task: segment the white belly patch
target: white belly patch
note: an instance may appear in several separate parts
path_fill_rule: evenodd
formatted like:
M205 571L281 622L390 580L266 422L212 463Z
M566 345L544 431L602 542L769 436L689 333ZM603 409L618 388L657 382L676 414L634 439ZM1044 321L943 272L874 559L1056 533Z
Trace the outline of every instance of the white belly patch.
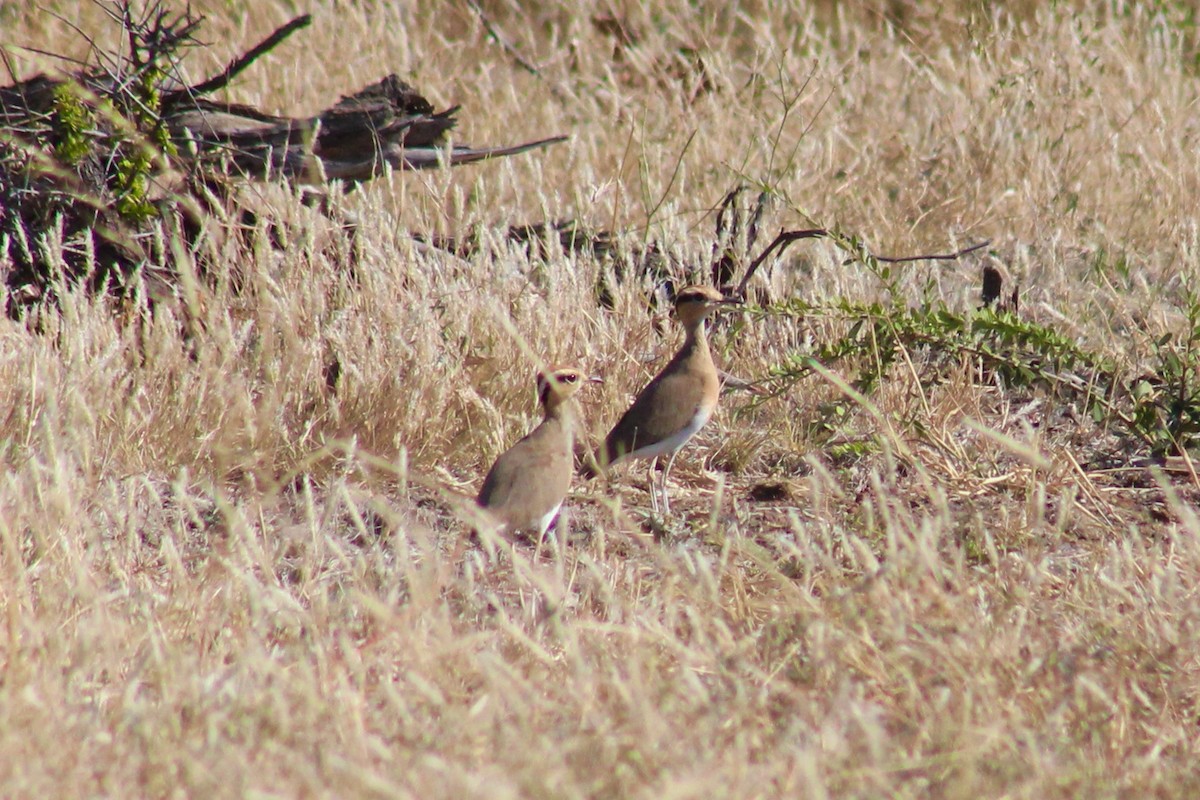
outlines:
M538 521L537 525L539 536L544 536L554 519L561 509L562 502L559 503Z
M626 458L653 458L670 453L680 448L706 424L711 417L714 410L713 406L700 406L685 426L677 432L654 444L638 448L619 460Z

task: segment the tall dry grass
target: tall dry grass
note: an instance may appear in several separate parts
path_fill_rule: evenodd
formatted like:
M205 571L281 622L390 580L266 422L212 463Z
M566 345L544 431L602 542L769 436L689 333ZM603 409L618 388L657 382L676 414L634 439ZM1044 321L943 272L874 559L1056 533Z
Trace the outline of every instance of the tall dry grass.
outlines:
M737 10L662 0L655 4L486 5L489 17L541 74L522 72L466 5L333 2L313 7L316 22L238 81L231 99L303 113L394 69L442 104L463 103L461 139L491 144L567 132L571 141L543 153L449 172L396 175L334 200L360 221L357 242L285 191L246 187L261 217L281 224L287 247L227 241L224 264L244 285L219 280L190 306L193 336L167 308L126 310L68 287L37 327L0 322L0 595L4 619L0 700L0 793L7 797L162 796L255 797L1086 797L1196 795L1200 530L1189 484L1096 454L1122 451L1115 435L1048 395L1002 390L965 367L928 386L901 368L849 425L873 445L852 458L819 448L810 424L841 390L817 377L753 411L736 391L674 469L677 519L655 534L644 527L644 474L579 488L567 505L570 534L543 553L518 545L489 562L433 487L470 494L491 459L534 423L532 376L539 362L579 362L609 379L584 404L592 432L602 432L676 341L650 324L643 281L621 284L611 313L591 299L604 263L560 250L535 258L502 240L507 225L566 217L624 231L623 247L652 238L698 274L711 256L714 204L741 179L772 190L768 227L838 226L886 253L933 252L987 237L1023 288L1023 310L1138 373L1158 336L1180 328L1185 287L1197 278L1197 36L1183 6L1110 3L1062 5L749 3ZM0 7L0 40L23 75L55 65L18 45L84 56L73 24L106 43L118 36L96 7L47 2ZM800 245L758 279L781 297L873 299L880 282L819 241ZM755 379L833 322L748 318L713 333L724 367ZM188 77L207 75L293 14L292 3L202 3L212 47L193 53ZM902 292L967 308L977 302L976 264L903 266ZM416 245L409 234L479 235L495 245L468 259ZM635 41L626 46L598 14L619 18Z

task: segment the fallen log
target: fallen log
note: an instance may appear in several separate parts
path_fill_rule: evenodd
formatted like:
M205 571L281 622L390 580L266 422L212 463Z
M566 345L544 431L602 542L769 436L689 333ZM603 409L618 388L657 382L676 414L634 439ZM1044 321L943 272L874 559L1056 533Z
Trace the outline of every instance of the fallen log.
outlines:
M514 145L474 147L467 145L446 145L446 134L457 125L458 105L437 113L413 87L392 74L344 99L317 116L301 119L267 115L247 106L198 100L164 116L174 142L193 151L197 157L227 159L242 174L260 179L283 177L314 183L335 180L358 182L374 179L387 170L420 169L462 165L496 157L514 155L566 140L562 135Z
M254 107L208 99L282 41L311 22L309 15L295 18L228 65L219 75L186 87L168 77L180 74L181 50L198 44L195 35L203 20L187 11L175 15L159 0L135 8L135 0L123 0L115 5L95 0L124 30L127 53L102 53L93 41L93 61L63 76L37 75L0 88L0 275L7 290L3 300L10 316L53 295L56 280L82 281L97 291L124 291L136 275L155 274L158 295L169 289L176 249L154 251L156 227L178 232L189 248L199 247L201 232L239 217L218 204L233 202L234 180L245 179L319 185L333 180L355 186L389 171L451 167L522 153L565 140L561 135L512 145L472 146L449 141L460 107L438 111L412 86L393 73L343 98L313 117L292 117L268 113Z

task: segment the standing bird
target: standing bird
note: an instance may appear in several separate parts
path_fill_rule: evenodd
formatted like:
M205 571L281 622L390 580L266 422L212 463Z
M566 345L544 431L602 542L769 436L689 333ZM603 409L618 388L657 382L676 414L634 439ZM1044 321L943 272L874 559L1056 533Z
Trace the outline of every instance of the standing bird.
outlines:
M537 374L539 400L545 417L536 428L498 457L485 478L476 501L498 532L525 529L537 529L540 540L545 534L558 512L568 490L574 469L575 414L570 399L585 382L602 382L574 368L563 367Z
M742 301L726 297L716 289L702 286L690 286L680 291L675 298L675 315L684 328L685 339L680 349L658 375L644 388L607 436L600 457L603 468L634 458L654 459L670 454L660 480L664 513L670 513L666 482L676 454L691 437L708 422L717 404L720 387L719 376L711 355L705 328L705 319L716 310ZM652 463L650 489L652 505L656 512L659 504L654 491Z

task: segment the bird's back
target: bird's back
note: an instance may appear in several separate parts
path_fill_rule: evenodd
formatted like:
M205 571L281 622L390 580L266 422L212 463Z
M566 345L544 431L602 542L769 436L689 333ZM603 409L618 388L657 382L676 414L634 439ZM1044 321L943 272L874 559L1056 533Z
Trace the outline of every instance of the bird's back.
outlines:
M476 502L508 529L538 528L543 519L560 505L568 490L573 469L573 439L569 421L558 419L546 419L536 428L499 457L485 478Z

